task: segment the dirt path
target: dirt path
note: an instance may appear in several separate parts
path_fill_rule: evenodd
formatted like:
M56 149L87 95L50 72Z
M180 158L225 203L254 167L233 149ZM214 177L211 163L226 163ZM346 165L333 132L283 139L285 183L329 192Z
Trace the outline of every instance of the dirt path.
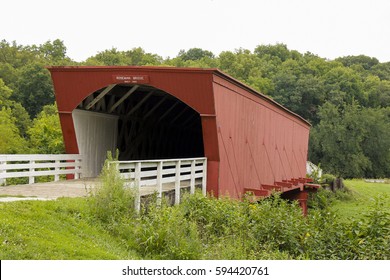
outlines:
M84 179L53 182L43 183L38 183L30 185L24 185L8 186L0 187L0 202L22 200L30 199L39 200L52 200L56 199L60 197L80 197L87 196L89 191L94 188L98 181L96 178L84 178Z
M97 178L84 178L77 180L69 180L44 183L37 183L29 185L22 185L6 186L0 187L0 202L6 202L22 200L54 200L60 197L86 197L89 193L99 182ZM158 191L156 186L144 186L140 188L140 196L146 196ZM175 189L174 183L163 184L162 192L166 193L171 192ZM190 182L188 181L181 181L181 188L189 188ZM198 187L201 183L201 180L197 179L195 183Z

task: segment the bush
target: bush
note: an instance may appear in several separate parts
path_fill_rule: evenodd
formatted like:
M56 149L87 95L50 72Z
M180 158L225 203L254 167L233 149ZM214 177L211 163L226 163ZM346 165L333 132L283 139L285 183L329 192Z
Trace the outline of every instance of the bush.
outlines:
M340 222L337 216L329 210L329 203L348 195L335 193L322 189L317 194L315 200L311 200L312 208L307 218L303 217L300 208L296 202L290 202L275 194L256 203L221 198L205 197L198 191L193 195L185 194L180 205L171 206L157 199L151 199L146 207L142 208L140 214L134 211L134 197L128 189L123 188L123 183L115 168L111 169L105 167L102 176L103 184L89 200L93 216L110 232L121 239L130 252L136 252L144 259L342 259L389 259L389 234L390 220L388 212L378 200L364 219L356 220L346 223Z
M336 176L335 176L331 174L323 174L320 179L319 181L322 187L323 186L325 188L332 188L333 185L335 180L336 180Z
M134 216L136 214L134 208L135 197L133 189L125 188L123 179L121 179L119 171L111 161L113 160L111 154L108 154L108 158L105 163L100 176L100 184L96 186L89 199L89 203L92 214L102 222L107 225L118 223L123 219Z

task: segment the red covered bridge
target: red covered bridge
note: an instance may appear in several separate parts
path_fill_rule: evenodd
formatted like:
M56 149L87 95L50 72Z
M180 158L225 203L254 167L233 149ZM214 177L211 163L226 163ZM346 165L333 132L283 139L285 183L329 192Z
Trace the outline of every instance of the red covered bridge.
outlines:
M313 187L305 177L310 124L301 117L285 108L268 97L252 89L217 69L176 68L170 67L50 67L67 153L83 153L87 158L87 176L96 176L100 171L107 150L120 149L120 160L135 160L207 157L207 191L217 196L226 195L239 199L248 190L259 196L268 196L272 190L282 191L286 197L299 199L304 209L308 190Z

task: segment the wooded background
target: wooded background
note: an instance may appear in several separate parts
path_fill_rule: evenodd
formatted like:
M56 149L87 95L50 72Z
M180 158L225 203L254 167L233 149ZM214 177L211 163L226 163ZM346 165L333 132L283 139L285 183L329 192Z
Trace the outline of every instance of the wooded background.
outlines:
M375 178L390 177L390 62L381 63L375 58L363 55L341 57L330 61L308 52L303 54L289 49L285 44L267 45L259 45L252 51L245 49L221 52L218 56L209 51L198 48L180 51L176 57L163 58L157 54L147 53L141 48L135 48L125 51L120 51L114 48L100 52L81 62L74 61L67 56L67 49L63 41L58 39L38 45L25 46L3 40L0 43L0 154L9 153L64 153L61 131L54 101L54 96L51 78L45 66L54 65L129 65L145 65L210 68L216 67L255 89L267 95L312 123L309 148L309 160L316 164L320 164L325 171L345 178L368 177Z

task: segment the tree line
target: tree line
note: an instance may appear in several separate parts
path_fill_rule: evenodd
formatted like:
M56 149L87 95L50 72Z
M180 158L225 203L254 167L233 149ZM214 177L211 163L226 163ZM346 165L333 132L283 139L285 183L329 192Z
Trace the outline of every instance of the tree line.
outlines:
M128 65L139 66L144 65L213 68L217 68L268 96L308 120L312 125L309 148L309 160L320 165L326 171L342 177L390 177L390 62L382 63L375 58L363 55L341 57L331 61L309 52L303 53L289 49L285 44L259 45L252 51L245 49L238 49L234 51L223 51L218 56L207 50L196 48L180 51L176 57L163 58L157 54L149 53L141 48L120 51L115 48L102 51L81 62L74 61L67 56L67 49L63 42L59 39L38 45L24 46L14 42L0 41L0 153L23 153L28 152L51 153L63 153L62 137L55 105L53 89L49 73L44 67L48 65Z

